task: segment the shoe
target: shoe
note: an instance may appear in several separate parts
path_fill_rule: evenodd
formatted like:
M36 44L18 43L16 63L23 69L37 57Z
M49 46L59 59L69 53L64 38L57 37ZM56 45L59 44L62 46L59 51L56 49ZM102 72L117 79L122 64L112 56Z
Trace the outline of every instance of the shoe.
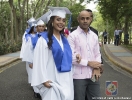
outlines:
M37 98L41 99L41 97L39 93L35 93L34 91L34 97Z

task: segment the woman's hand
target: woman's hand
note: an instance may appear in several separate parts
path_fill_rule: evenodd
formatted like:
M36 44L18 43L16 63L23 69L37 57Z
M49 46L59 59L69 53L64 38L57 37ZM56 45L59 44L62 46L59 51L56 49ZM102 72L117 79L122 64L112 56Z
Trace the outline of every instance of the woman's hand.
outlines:
M30 63L29 66L32 70L33 67L33 63Z
M45 87L50 88L52 86L48 83L52 83L52 81L48 80L50 81L48 81L44 83L43 83Z
M80 54L78 54L76 55L77 63L80 63L81 59L81 58Z

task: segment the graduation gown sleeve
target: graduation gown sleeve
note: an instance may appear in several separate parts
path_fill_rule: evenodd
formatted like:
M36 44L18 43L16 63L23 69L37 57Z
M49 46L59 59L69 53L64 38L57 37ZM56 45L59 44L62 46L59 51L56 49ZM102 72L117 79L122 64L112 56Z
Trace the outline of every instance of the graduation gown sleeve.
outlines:
M47 73L47 69L46 66L47 68L48 56L48 48L46 40L41 37L40 37L37 42L36 46L34 50L34 55L33 64L32 79L31 85L34 86L40 85L41 84L47 81L48 81Z
M24 39L25 33L22 38L22 44L20 54L20 58L23 58L23 53L25 48L25 44L26 42L25 37Z
M33 61L33 49L32 42L30 37L28 37L28 40L25 44L23 53L23 57L22 61L26 61L32 63Z

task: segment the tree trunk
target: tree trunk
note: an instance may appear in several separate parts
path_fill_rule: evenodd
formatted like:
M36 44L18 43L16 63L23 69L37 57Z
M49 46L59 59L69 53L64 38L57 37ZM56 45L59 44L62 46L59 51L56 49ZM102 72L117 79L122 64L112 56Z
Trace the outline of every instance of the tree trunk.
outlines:
M21 18L22 14L21 16L18 17L17 15L17 25L19 26L18 29L19 30L18 34L22 34L20 35L21 37L23 33L21 32L23 32L22 29L22 22ZM19 11L22 12L22 9L20 5L21 5L21 4L20 0L18 0Z
M15 29L14 34L14 39L17 44L18 38L18 26L16 20L17 20L16 17L16 12L15 7L13 11L14 24L14 31Z
M128 41L129 37L128 30L129 16L125 16L125 20L124 33L124 44L127 45L129 44L129 39Z
M27 21L28 19L28 0L27 1ZM28 23L27 26L28 28Z
M5 30L5 42L8 42L8 34L7 36L8 29L8 25L7 28Z
M10 16L11 20L10 18L11 22L11 29L10 34L11 38L11 42L12 44L14 39L14 35L13 32L14 34L13 25L13 0L9 0L9 4L11 9L10 8L11 12L10 10Z
M49 6L49 5L51 1L52 0L48 0L48 1L43 12L43 15L46 11L47 6Z
M38 0L36 5L35 6L33 14L34 17L36 14L36 10L39 6L39 4L40 0ZM36 18L36 17L35 16L35 18Z
M56 6L59 7L59 0L55 0L56 2Z
M21 13L22 25L22 32L24 32L25 28L25 19L24 15L25 7L27 0L23 0L23 6L21 10L22 12Z
M35 18L37 18L40 13L42 15L44 11L41 11L43 6L43 9L47 10L46 9L49 4L50 4L51 0L48 0L46 5L46 0L42 0L39 4L38 2L35 8L36 9L37 7L37 11L36 14L34 11L34 14ZM34 10L35 12L36 10ZM40 17L40 16L39 15L39 17Z

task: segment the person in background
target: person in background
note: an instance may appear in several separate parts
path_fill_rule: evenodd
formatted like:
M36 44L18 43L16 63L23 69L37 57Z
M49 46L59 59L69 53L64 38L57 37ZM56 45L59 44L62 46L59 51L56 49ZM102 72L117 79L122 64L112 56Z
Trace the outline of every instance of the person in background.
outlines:
M42 20L45 24L44 25L44 31L47 31L48 22L50 19L51 13L52 13L50 9L49 11L44 14L34 22L35 24L38 20ZM43 32L42 31L42 33L43 33Z
M23 58L23 51L25 44L25 40L26 42L25 36L30 30L32 24L35 20L36 19L32 17L26 22L28 23L28 27L25 31L22 37L22 43L20 55L20 58Z
M36 22L40 24L37 24L36 28L37 34L41 33L42 31L43 33L46 27L45 23L40 19L40 20L37 21L39 22Z
M87 11L88 10L85 10L81 11L77 18L79 25L76 30L75 30L68 36L68 40L72 50L72 55L73 69L73 74L74 92L74 100L92 100L93 97L100 97L100 87L99 78L101 75L101 57L100 50L99 46L98 37L89 27L92 21L93 14L92 13ZM97 100L96 98L95 100Z
M38 35L36 30L35 29L36 25L35 27L35 24L33 24L29 32L27 33L29 34L25 34L26 41L25 42L24 52L23 56L22 61L26 61L26 68L28 75L28 82L30 85L33 77L32 76L33 63L34 51L34 49L35 47L38 39L39 37L39 35ZM36 98L40 98L41 100L41 97L39 93L39 89L35 86L33 86L34 96ZM38 26L42 25L44 24L40 21L37 22L37 29L39 32L43 31L43 26L42 29L39 27Z
M107 42L107 38L108 32L107 34L106 28L102 35L104 40L104 44L108 43Z
M68 8L64 7L49 7L50 10L51 8L52 14L51 16L50 14L50 19L48 22L47 33L43 34L42 33L40 38L39 38L34 51L34 58L33 62L34 66L33 67L32 80L31 85L33 86L37 86L40 90L40 94L42 98L42 100L74 100L73 97L73 81L71 68L72 66L72 52L69 44L65 36L64 35L64 30L66 22L66 14L71 14L71 13Z
M124 30L119 30L116 26L115 32L114 30L114 35L115 43L114 41L115 46L118 46L119 45L120 33L121 32Z
M67 38L69 34L69 31L66 26L64 30L64 34Z

